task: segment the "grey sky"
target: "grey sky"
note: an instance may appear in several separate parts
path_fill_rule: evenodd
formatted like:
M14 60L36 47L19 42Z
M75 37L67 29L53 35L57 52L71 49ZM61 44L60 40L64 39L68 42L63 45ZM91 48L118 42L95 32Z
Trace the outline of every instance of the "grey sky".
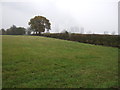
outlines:
M80 27L78 28L84 27L85 32L87 32L91 31L95 33L102 33L105 31L111 32L115 31L117 34L118 30L118 1L120 0L38 0L26 0L26 2L21 0L21 2L17 2L17 0L7 0L3 1L5 2L1 1L2 13L2 27L0 27L0 28L4 28L6 29L13 25L19 26L28 27L28 23L30 19L37 15L41 15L44 16L49 19L52 25L52 29L51 32L59 32L63 30L64 29L70 30L71 27Z

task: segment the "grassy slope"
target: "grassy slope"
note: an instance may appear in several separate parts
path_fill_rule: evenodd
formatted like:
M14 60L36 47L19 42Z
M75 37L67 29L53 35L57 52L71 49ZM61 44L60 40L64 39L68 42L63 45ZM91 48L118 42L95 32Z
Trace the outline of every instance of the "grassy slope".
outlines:
M86 88L101 88L116 87L117 85L117 81L118 77L117 76L118 54L118 50L117 48L107 47L98 46L87 44L80 43L76 42L67 41L50 38L34 36L3 36L3 87L14 87L25 88L27 87L32 88L63 87L70 87L77 88L81 87Z

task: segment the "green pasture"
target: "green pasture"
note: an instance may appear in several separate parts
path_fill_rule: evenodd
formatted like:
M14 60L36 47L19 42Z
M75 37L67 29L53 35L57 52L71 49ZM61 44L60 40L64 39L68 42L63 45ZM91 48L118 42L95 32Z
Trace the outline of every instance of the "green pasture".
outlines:
M2 38L2 84L3 88L105 88L118 87L118 50L117 48L101 46L94 45L75 42L64 40L62 40L51 38L36 36L21 36L3 35Z

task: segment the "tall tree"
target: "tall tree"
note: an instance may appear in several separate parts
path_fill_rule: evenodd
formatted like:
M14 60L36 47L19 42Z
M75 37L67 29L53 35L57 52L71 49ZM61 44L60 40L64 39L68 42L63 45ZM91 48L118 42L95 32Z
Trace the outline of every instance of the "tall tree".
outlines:
M1 29L0 32L0 36L2 34L3 35L7 34L6 33L5 29Z
M40 35L42 31L43 32L44 32L46 28L48 32L51 28L51 25L48 19L42 16L35 16L34 18L30 19L30 22L28 23L33 30L35 30L36 34L37 34L38 31Z

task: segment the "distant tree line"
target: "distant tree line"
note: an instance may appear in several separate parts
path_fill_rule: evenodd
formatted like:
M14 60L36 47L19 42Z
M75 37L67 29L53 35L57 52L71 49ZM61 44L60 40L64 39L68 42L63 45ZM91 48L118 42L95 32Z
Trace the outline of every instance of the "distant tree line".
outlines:
M14 25L12 26L8 29L4 30L6 29L1 29L0 32L1 35L24 35L26 30L24 27L17 27Z

